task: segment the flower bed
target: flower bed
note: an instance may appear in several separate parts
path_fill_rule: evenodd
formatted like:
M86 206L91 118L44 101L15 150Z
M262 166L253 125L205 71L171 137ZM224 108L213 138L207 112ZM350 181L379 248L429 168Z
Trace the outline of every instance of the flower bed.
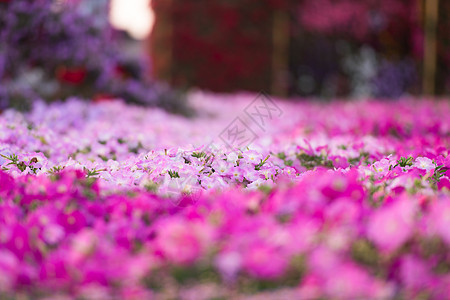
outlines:
M186 299L411 299L417 297L428 299L448 299L450 282L450 180L449 136L450 130L450 104L446 102L415 101L313 104L309 103L278 103L279 115L266 119L263 127L255 125L247 111L253 95L224 96L197 93L190 96L199 113L193 120L171 115L161 110L129 106L119 101L88 103L74 99L65 103L37 104L28 115L6 110L0 117L0 295L8 299ZM237 116L257 138L240 149L226 148L223 137Z

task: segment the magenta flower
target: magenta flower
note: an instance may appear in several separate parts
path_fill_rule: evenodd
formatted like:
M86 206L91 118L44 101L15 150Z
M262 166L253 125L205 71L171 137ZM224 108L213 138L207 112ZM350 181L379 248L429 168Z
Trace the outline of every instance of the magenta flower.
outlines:
M0 229L0 236L1 234L0 242L5 249L7 249L13 253L21 260L23 260L30 250L30 246L29 233L27 229L23 225L19 224L16 224Z
M58 217L58 222L61 227L63 227L66 232L73 233L77 232L81 229L86 225L86 219L83 213L78 210L76 210L69 213L61 213Z
M14 186L15 184L13 178L9 175L4 172L5 171L0 170L0 196L4 195L4 196L9 194L10 193L14 190Z
M52 254L40 265L39 274L39 279L43 286L51 290L63 290L68 288L74 282L71 273L71 268L67 262L65 256L67 255L62 252L57 252ZM73 271L73 275L77 274Z
M288 259L281 249L278 249L274 246L259 242L256 242L250 245L249 244L247 251L243 255L243 266L244 270L252 276L259 278L266 279L271 279L276 278L282 275L286 269L288 265Z

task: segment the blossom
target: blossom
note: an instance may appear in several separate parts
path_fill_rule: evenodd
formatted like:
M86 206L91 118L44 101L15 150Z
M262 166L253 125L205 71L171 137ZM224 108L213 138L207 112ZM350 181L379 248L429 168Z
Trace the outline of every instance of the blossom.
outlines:
M414 166L420 169L426 170L427 172L434 169L436 167L432 160L426 157L417 157L415 161Z
M18 271L19 265L19 261L16 256L7 250L0 250L0 292L6 292L11 290L15 284L15 280L19 270Z
M393 251L407 241L413 232L414 224L414 217L416 206L412 199L402 198L391 204L383 207L378 211L374 212L370 218L367 230L368 237L382 249L388 251Z
M243 259L240 253L231 251L227 251L221 253L217 256L215 261L215 265L225 279L230 280L234 279L241 268Z
M412 255L407 255L403 257L401 264L400 273L401 279L404 283L408 290L414 294L416 294L423 289L432 289L432 277L428 266L425 262L418 258Z
M431 230L437 234L450 246L450 230L449 226L450 220L450 203L447 199L443 201L437 201L432 204L431 210L429 215L430 219Z
M348 263L344 263L335 268L329 275L326 280L324 287L325 293L337 299L352 299L369 298L374 296L374 281L367 272L358 266Z
M199 259L202 254L204 254L212 237L210 229L204 224L193 222L187 224L179 219L174 219L165 221L163 226L162 223L158 232L157 243L163 254L168 260L178 264L190 264Z
M244 160L249 163L252 164L256 165L257 164L262 160L262 155L256 151L252 150L247 150L249 151L244 151L243 154Z
M55 244L59 242L63 239L65 233L64 229L60 226L56 224L50 224L44 228L42 235L43 235L43 240L49 244Z
M385 175L389 170L391 165L391 163L389 159L385 158L386 159L383 159L374 163L373 166L374 170L381 175Z
M244 253L243 260L243 265L244 269L252 275L261 278L269 279L278 277L284 272L287 267L288 262L287 259L282 252L278 250L273 246L262 243L257 242L249 246L248 250Z
M231 152L227 154L227 161L233 164L234 166L237 162L238 160L238 154L235 152Z

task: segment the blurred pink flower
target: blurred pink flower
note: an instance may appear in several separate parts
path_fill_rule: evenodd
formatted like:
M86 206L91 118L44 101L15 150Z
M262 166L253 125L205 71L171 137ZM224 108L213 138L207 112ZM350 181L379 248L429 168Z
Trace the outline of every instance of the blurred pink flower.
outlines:
M450 203L449 198L443 198L445 199L440 199L431 204L432 205L430 210L429 219L431 230L440 237L450 246Z
M194 262L205 253L212 240L212 233L207 224L198 222L185 220L178 218L173 218L163 221L159 226L157 236L157 244L168 261L172 262L176 264L188 265Z
M15 255L9 251L0 249L0 293L7 293L12 291L14 287L17 274L19 273L19 261Z
M380 249L388 251L393 251L409 239L412 234L414 227L414 215L416 211L416 206L413 199L404 197L391 204L387 204L376 211L370 217L367 229L367 235Z
M288 259L283 252L278 249L274 246L270 245L260 242L255 242L250 245L243 255L243 267L249 274L258 278L267 279L271 279L276 278L282 275L286 269L288 265Z
M402 259L400 269L400 277L402 281L409 293L408 293L412 298L415 294L416 296L422 291L431 291L432 275L430 271L429 264L417 257L411 254L405 255Z

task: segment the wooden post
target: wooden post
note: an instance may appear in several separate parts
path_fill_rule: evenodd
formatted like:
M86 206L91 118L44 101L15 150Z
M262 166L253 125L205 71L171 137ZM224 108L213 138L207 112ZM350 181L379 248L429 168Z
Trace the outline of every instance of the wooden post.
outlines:
M431 95L435 95L435 90L437 55L437 32L438 14L439 0L425 0L425 24L424 53L424 60L423 64L424 68L423 81L423 90L424 94Z
M173 26L172 13L174 2L176 0L169 0L159 1L158 4L153 4L153 2L158 0L152 0L152 4L155 9L155 23L149 41L152 54L152 73L156 78L167 82L171 82L173 75Z
M272 44L273 42L272 64L272 83L271 90L272 94L283 97L287 97L287 78L289 70L289 25L289 16L287 12L280 10L275 10L273 18L273 37Z

